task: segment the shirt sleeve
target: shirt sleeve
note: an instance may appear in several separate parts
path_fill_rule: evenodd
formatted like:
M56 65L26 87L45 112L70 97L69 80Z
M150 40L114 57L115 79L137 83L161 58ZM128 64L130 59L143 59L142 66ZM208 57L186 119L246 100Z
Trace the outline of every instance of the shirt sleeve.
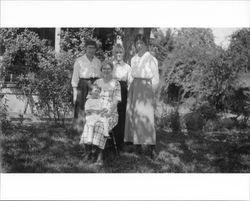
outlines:
M101 62L98 58L97 60L97 64L96 73L98 78L102 77L101 76Z
M152 86L154 91L156 91L157 88L159 84L159 74L158 63L157 59L153 57L150 62L150 65L153 73L152 82Z
M87 99L87 101L85 103L85 111L91 109L90 100L91 99Z
M121 101L121 89L120 84L116 79L115 88L114 89L113 100L117 101Z
M131 74L130 72L131 76L131 79L133 79L134 75L133 77L134 73L134 69L135 71L134 64L135 66L134 62L135 64L134 60L135 60L133 56L131 60L131 66L130 64L131 70Z
M72 87L77 87L78 86L79 78L79 69L80 67L78 62L77 60L74 64L73 71L72 80L71 81Z
M127 78L128 90L130 86L130 84L131 84L133 80L131 67L128 65L127 66Z

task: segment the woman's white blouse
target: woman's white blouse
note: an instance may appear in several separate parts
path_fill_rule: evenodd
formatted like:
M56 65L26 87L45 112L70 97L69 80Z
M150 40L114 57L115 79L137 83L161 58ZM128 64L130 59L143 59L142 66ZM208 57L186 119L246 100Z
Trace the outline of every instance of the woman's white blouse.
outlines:
M159 82L159 76L158 63L157 59L148 52L146 52L143 56L139 57L137 53L131 60L131 74L133 78L140 78L151 79L153 89L156 90L158 86Z
M113 78L118 80L121 81L125 81L129 84L130 84L132 80L131 73L131 68L127 63L123 62L119 63L115 61L113 62L114 66L113 72L112 74Z
M95 57L94 57L92 61L90 61L87 57L85 53L83 56L78 58L74 64L73 74L71 83L73 88L78 86L79 79L82 78L100 77L100 70L101 64L100 60Z

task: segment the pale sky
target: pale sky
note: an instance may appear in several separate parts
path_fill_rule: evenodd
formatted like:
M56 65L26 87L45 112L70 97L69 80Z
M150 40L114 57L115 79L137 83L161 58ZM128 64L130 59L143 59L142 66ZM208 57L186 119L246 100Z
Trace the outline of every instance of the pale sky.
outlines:
M234 32L239 29L241 28L212 28L213 34L214 34L215 42L216 44L221 46L225 48L229 45L229 36Z
M227 48L229 44L230 40L229 42L229 36L237 30L241 28L211 28L213 32L215 41L216 44L222 46L223 48ZM167 28L161 28L164 32Z

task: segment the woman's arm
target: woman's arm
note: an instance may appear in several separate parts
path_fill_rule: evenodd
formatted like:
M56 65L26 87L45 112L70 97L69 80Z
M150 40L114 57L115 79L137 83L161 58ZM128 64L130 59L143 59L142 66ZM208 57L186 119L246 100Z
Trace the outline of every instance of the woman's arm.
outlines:
M77 97L77 87L73 87L73 103L75 104Z
M71 79L71 84L73 88L73 103L75 104L77 96L77 88L79 80L79 65L77 60L74 64L73 70L72 81Z
M116 81L115 85L115 88L114 89L112 101L114 105L116 104L117 106L117 103L121 101L121 89L120 84L116 79L115 83Z
M133 80L131 67L128 65L127 72L128 70L127 75L127 80L128 90Z
M86 109L88 110L85 110L86 115L93 114L93 113L98 114L100 114L104 111L102 110L90 109Z
M114 113L116 111L117 107L118 101L114 102L112 102L110 110L110 113Z
M111 101L110 99L110 109L108 113L108 115L110 115L115 112L117 112L117 105L119 101L120 103L121 99L121 89L120 84L116 79L115 87L113 91L113 96Z
M152 70L153 76L152 81L152 85L154 92L157 90L159 83L159 75L158 62L156 58L152 57L152 61L151 59L150 64Z

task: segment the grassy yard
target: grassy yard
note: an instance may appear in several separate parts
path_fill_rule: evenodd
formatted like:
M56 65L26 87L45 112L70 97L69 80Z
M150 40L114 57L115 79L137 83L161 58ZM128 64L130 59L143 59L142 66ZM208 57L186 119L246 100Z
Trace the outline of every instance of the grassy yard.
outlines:
M13 125L8 128L5 128L1 137L2 166L2 172L17 173L113 173L181 173L185 172L190 173L203 173L207 172L226 173L250 173L250 131L242 131L228 130L227 132L209 133L175 134L161 130L157 130L157 151L158 155L155 160L151 160L146 148L143 149L143 154L139 155L135 154L133 146L127 146L125 152L118 157L113 153L112 147L106 150L105 157L105 163L103 167L99 167L83 160L83 151L79 144L79 137L69 126L64 128L46 123L33 124L27 125Z

